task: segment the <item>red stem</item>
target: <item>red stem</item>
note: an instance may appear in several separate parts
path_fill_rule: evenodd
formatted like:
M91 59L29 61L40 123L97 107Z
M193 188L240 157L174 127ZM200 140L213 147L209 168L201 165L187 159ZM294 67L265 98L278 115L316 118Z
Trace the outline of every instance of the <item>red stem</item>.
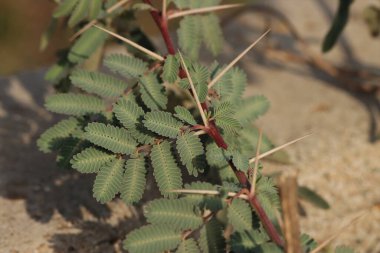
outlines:
M282 247L285 246L281 238L276 229L259 202L255 194L249 198L249 202L256 211L266 231L272 240L278 245ZM166 17L162 17L162 13L156 10L149 11L150 12L155 22L159 28L166 45L169 54L174 55L176 52L174 45L169 33ZM218 146L223 149L227 150L228 146L225 142L218 129L214 121L210 121L209 128L208 126L207 132L214 140ZM240 183L248 189L250 189L250 183L245 173L237 169L230 159L228 161L229 165L233 170ZM187 78L186 74L184 70L180 68L179 75L180 78ZM146 4L153 5L151 0L143 0ZM202 107L207 110L207 104L202 102Z

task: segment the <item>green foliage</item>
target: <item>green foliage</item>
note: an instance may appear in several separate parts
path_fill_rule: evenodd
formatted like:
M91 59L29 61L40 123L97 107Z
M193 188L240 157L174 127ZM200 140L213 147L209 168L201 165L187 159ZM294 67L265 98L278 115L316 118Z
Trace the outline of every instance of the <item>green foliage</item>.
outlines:
M171 113L162 111L152 111L154 112L150 112L146 113L144 122L144 126L148 128L150 130L156 133L166 137L172 138L176 138L180 131L180 128L183 126L182 123L174 118Z
M104 165L100 170L100 171L96 177L93 190L94 196L100 203L105 203L113 199L120 189L122 182L123 169L124 161L123 159L113 159L113 160Z
M230 224L234 227L234 231L243 232L241 231L253 229L252 228L252 211L249 205L246 201L239 199L234 199L231 204L228 208L228 219Z
M98 98L91 96L87 95L70 93L60 94L51 95L46 99L45 106L49 111L62 114L79 116L94 113L99 113L105 110L105 105L104 101Z
M301 244L304 251L305 252L310 252L317 247L317 242L308 235L306 234L301 234L300 241Z
M181 234L169 228L161 226L147 225L135 230L127 235L126 239L123 244L125 249L132 253L153 253L162 252L168 250L174 250L181 241Z
M203 171L203 168L199 166L205 166L204 162L203 164L204 159L203 154L204 156L204 150L201 141L199 137L191 133L187 132L178 136L176 144L177 144L177 149L181 159L182 164L186 166L190 175L198 176L198 171Z
M103 165L104 165L114 158L115 158L115 156L96 149L97 148L90 147L77 154L71 159L71 163L72 167L82 173L95 173L99 171Z
M125 91L128 86L128 84L124 82L109 75L97 72L91 72L83 70L75 70L70 77L72 84L85 91L89 93L93 93L103 97L114 97L119 96Z
M127 204L131 204L136 203L141 199L144 191L146 182L145 177L146 172L145 165L145 160L143 156L138 158L131 158L126 162L125 171L121 187L121 197Z
M111 125L106 125L102 123L89 123L85 129L85 138L89 141L99 146L109 150L116 153L128 154L132 154L135 149L137 145L136 141L133 138L128 131L122 128L115 127Z
M133 57L120 54L114 54L105 58L104 63L108 68L114 72L118 73L128 78L138 78L144 73L148 70L147 67L147 63L139 59Z
M129 101L124 98L120 98L117 102L113 107L113 113L114 111L116 117L126 128L131 129L136 128L136 127L139 122L140 117L144 116L144 112L142 108L138 106L135 102Z
M57 151L57 163L65 168L69 165L80 173L96 173L92 194L100 203L105 203L118 196L128 205L144 205L144 214L148 224L129 233L123 243L125 249L132 253L175 252L223 252L227 249L236 252L282 252L264 231L265 225L254 212L248 201L238 198L231 200L228 193L248 190L240 177L249 177L249 159L255 154L259 131L250 124L269 109L269 101L263 96L241 98L247 85L247 77L243 70L236 67L229 70L209 90L208 85L225 67L216 62L209 66L205 66L195 61L203 44L215 56L221 51L223 42L218 16L212 12L181 17L177 31L179 44L190 74L187 78L178 58L172 49L177 50L176 45L168 45L169 55L163 55L163 61L153 61L147 57L137 58L143 54L128 46L129 55L117 54L106 56L102 63L111 71L121 75L120 79L93 69L100 64L101 53L108 36L104 31L93 27L84 32L59 58L59 62L48 71L47 78L58 81L57 90L65 93L49 96L46 100L46 108L53 112L73 116L58 123L41 135L36 145L44 152ZM151 11L160 17L162 12L149 4L136 3L111 11L105 11L119 1L113 0L62 0L54 13L54 17L67 17L63 20L77 32L86 25L86 21L93 20L110 30L119 32L150 50L155 51L153 44L136 26L134 11ZM259 174L256 184L256 197L270 220L274 220L275 210L279 208L278 192L272 179ZM180 10L217 6L221 0L171 0L167 10L169 16L174 5ZM145 189L156 189L150 185L146 186L146 174L153 172L154 179L163 198L155 198L145 206L142 200ZM190 78L209 122L203 127L195 101L189 98ZM306 252L316 245L310 237L301 236L301 242ZM264 134L260 153L275 147ZM224 235L231 226L233 230L227 241ZM307 193L306 197L316 200L322 206L320 199ZM163 24L161 31L168 32ZM239 180L234 173L241 173ZM306 192L301 190L300 196Z
M77 128L79 124L78 120L74 118L70 118L68 119L62 120L44 132L37 141L37 145L40 151L45 152L43 153L48 153L59 148L60 145L65 137L69 137Z
M156 145L152 148L151 155L152 165L154 169L154 176L155 178L161 193L163 195L166 197L174 197L178 194L168 192L171 190L180 189L182 186L182 177L181 172L172 154L171 149L170 143L165 141Z
M270 218L275 219L276 211L277 210L279 209L280 203L278 192L278 191L272 178L263 176L261 176L258 180L256 186L256 190L258 199L262 206L265 211Z
M176 113L174 116L186 123L190 124L191 125L196 125L197 123L193 116L189 110L182 106L176 106L174 109Z
M324 39L322 46L322 50L323 52L327 52L334 46L336 42L343 30L346 25L348 20L349 14L350 5L352 4L353 0L339 0L339 6L334 18L332 25L330 29Z
M176 251L176 253L199 253L200 251L200 250L195 240L191 238L186 240L185 240L181 242Z
M208 15L202 16L200 17L201 29L202 36L205 43L209 51L215 56L219 54L221 52L223 44L223 36L222 31L219 24L219 20L217 16L214 14L210 14Z
M200 230L200 234L199 245L203 253L219 253L224 251L225 247L225 240L223 236L223 232L221 224L214 218L213 218Z
M199 227L203 222L202 218L194 207L191 202L190 202L185 199L159 199L150 202L145 209L145 215L148 222L154 225L168 227L176 230L195 229Z
M245 99L240 103L239 104L239 108L242 108L236 112L235 117L237 120L243 124L250 123L266 112L269 108L269 101L263 96L255 96Z
M167 106L168 99L164 91L164 86L159 83L157 78L156 75L152 74L147 74L149 75L144 75L140 80L141 87L140 85L141 98L146 106L152 110L155 110L166 109L166 104Z
M176 56L170 55L168 55L165 61L165 64L164 64L162 76L163 80L164 80L170 83L174 83L177 79L178 77L178 73L180 65L180 64Z
M68 60L73 63L80 63L89 58L97 49L103 45L108 36L108 35L99 29L94 27L91 28L83 33L81 37L77 40L71 48L68 56Z
M53 14L53 17L57 18L63 16L65 16L71 13L71 12L74 8L79 0L64 0L62 4L57 7Z

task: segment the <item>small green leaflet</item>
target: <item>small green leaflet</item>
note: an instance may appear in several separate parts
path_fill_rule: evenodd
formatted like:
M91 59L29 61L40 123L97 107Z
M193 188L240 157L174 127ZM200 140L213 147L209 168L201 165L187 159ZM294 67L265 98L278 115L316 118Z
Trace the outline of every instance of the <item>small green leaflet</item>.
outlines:
M227 217L228 215L229 224L233 225L235 231L239 231L250 230L252 229L252 210L247 202L241 199L235 198L237 199L233 199L232 204L227 208L228 212Z
M79 116L88 114L93 113L99 113L105 110L106 107L104 101L98 98L88 95L69 93L63 94L57 94L48 96L45 103L45 107L50 111L63 114Z
M178 60L176 56L172 55L168 55L165 60L162 76L163 80L164 80L170 83L174 83L177 79L180 65Z
M76 86L87 92L96 94L103 97L113 97L120 96L125 91L128 86L128 84L124 82L109 75L97 72L92 72L78 69L73 72L70 77L71 82Z
M148 222L152 224L161 226L165 227L169 227L179 231L187 229L195 229L203 224L203 220L201 214L197 214L194 206L191 202L184 199L157 199L152 201L146 206L144 210L144 214Z
M181 241L181 234L176 231L163 226L147 225L139 228L127 234L126 238L123 243L123 248L131 253L155 253L173 250L176 248Z
M174 118L171 113L162 111L152 111L154 112L149 112L145 114L145 119L143 122L145 127L150 130L156 133L166 137L172 138L176 138L180 131L180 129L184 125L179 121Z
M161 193L166 197L175 197L178 195L174 193L169 193L168 191L182 188L182 177L181 172L172 154L170 144L168 141L164 141L161 143L153 146L151 154L152 165L154 169L153 173Z
M123 159L114 159L102 167L95 180L93 189L94 197L101 203L105 203L112 200L119 191L122 181L122 177L124 161Z
M115 153L130 154L136 149L137 143L128 132L126 129L115 127L111 125L106 125L102 123L89 123L85 129L85 138L91 142L97 145L107 149Z
M182 106L176 106L174 109L176 113L174 116L187 123L191 125L196 125L197 123L193 116L189 110Z
M192 133L187 132L178 136L176 144L177 144L177 149L181 159L182 164L187 167L190 175L198 176L198 171L203 172L205 164L203 163L204 159L204 150L200 138Z
M126 204L131 204L136 203L141 200L145 187L146 180L145 179L146 170L145 167L145 160L143 156L138 158L132 158L127 161L125 167L126 169L123 177L123 181L121 187L121 197Z
M77 154L71 159L70 163L71 163L73 168L82 173L95 173L99 171L101 167L114 158L115 158L115 156L96 149L97 148L91 147L90 147Z
M104 63L108 68L114 72L118 73L128 78L139 78L144 73L148 70L147 63L139 59L134 57L121 54L113 54L105 58Z

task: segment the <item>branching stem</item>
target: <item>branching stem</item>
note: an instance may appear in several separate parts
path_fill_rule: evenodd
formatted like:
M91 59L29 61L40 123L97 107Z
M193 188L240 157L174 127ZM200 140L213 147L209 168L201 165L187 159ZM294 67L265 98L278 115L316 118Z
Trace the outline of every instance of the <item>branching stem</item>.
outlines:
M273 224L259 202L255 195L250 197L248 201L251 205L256 211L263 225L272 241L283 248L284 244L281 238ZM169 33L166 16L164 19L161 12L155 10L151 10L150 12L154 20L159 28L163 38L169 54L174 55L176 52L174 45ZM228 147L218 129L216 126L214 121L209 121L209 126L206 131L214 140L217 145L221 148L226 150ZM250 189L250 183L245 173L237 169L230 159L227 161L238 179L240 183L248 189ZM187 76L185 70L181 69L179 73L180 78L186 78ZM235 60L232 65L236 63L245 53L240 54ZM201 104L203 110L207 110L207 106L206 102ZM151 0L142 0L147 4L152 5ZM260 37L256 42L257 42L269 32L268 31ZM257 43L253 43L247 51Z

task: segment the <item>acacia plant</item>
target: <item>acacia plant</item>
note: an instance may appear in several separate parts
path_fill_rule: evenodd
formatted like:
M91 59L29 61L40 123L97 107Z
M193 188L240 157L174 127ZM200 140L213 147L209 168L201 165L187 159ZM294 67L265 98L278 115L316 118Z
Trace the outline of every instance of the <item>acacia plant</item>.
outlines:
M215 62L206 67L197 60L202 44L215 56L221 51L223 38L218 18L214 11L236 7L241 5L219 5L221 0L181 0L157 1L162 7L154 6L150 0L139 1L89 0L62 0L53 14L54 18L61 18L76 31L75 40L70 48L61 52L59 61L47 73L47 80L55 81L58 93L47 97L45 106L50 111L70 116L56 124L42 134L37 144L42 152L57 152L57 162L63 166L70 166L81 173L96 173L92 194L100 203L106 203L118 196L128 205L141 204L146 185L147 174L152 173L161 196L148 202L144 207L145 225L129 233L123 243L125 250L142 253L171 251L182 252L283 252L284 243L276 218L279 208L279 196L273 179L261 173L260 159L276 151L270 141L252 125L253 121L266 112L269 106L268 100L260 95L242 98L247 82L246 73L235 65L265 34L227 65ZM167 54L155 52L144 33L138 27L134 14L139 11L149 11L161 34L167 49ZM113 54L103 57L103 49L106 42L116 38L127 43L129 54ZM177 31L178 48L174 42L167 23L176 18L181 18ZM301 235L303 251L309 252L317 245L308 235ZM100 58L109 72L96 70Z

